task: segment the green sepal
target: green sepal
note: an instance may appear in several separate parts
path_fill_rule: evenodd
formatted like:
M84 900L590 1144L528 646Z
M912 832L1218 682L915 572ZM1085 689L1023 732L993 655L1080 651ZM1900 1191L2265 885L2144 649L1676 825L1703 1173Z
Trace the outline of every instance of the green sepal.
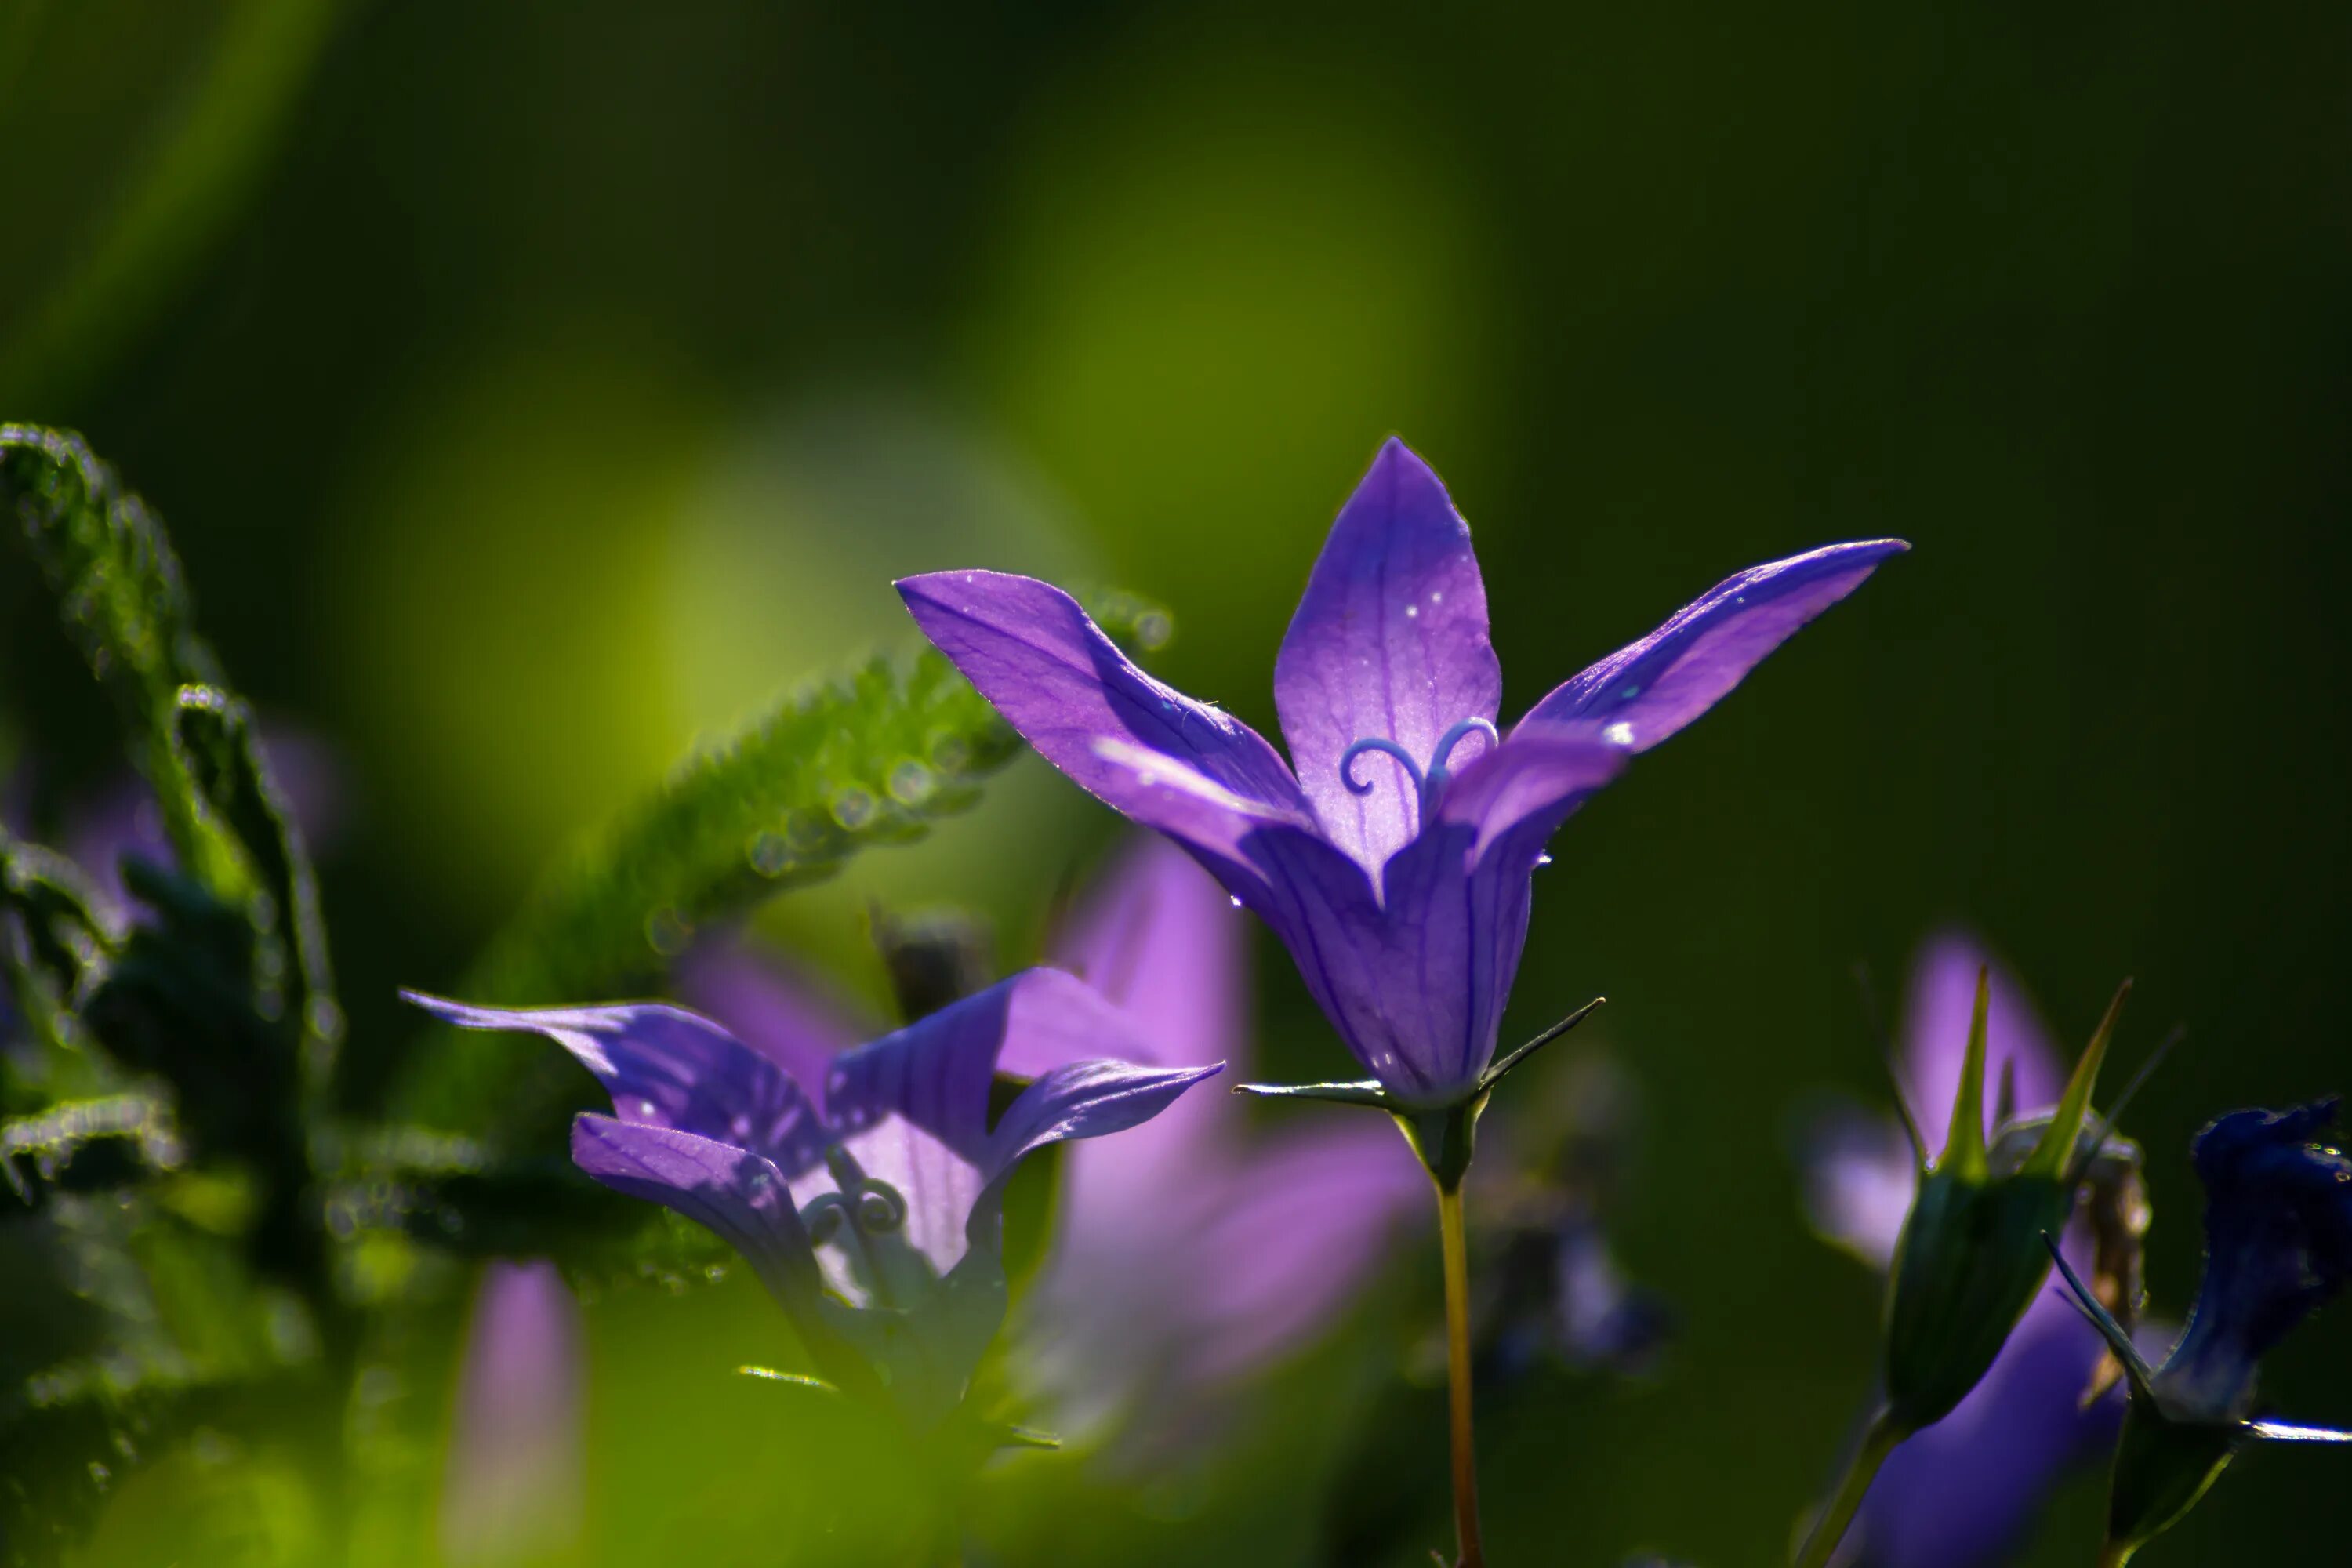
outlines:
M2081 1174L2074 1153L2094 1086L2130 982L2120 988L2079 1062L2063 1101L2018 1169L1996 1161L1983 1127L1990 972L1980 970L1964 1065L1943 1155L1923 1174L1898 1242L1887 1291L1884 1373L1890 1415L1908 1432L1942 1419L1978 1384L2046 1279L2051 1263L2043 1237L2062 1232L2073 1212Z
M735 1368L737 1375L817 1393L829 1397L841 1397L841 1391L836 1385L821 1378L754 1364L745 1364Z
M1289 1100L1314 1100L1370 1108L1402 1114L1402 1107L1377 1079L1299 1085L1235 1084L1230 1092L1259 1098Z
M1433 1110L1394 1109L1394 1120L1442 1193L1456 1193L1466 1175L1475 1153L1476 1124L1488 1101L1487 1093L1481 1091L1454 1105Z
M2242 1423L2213 1425L2176 1422L2162 1415L2148 1400L2136 1395L2127 1408L2111 1477L2105 1561L2118 1564L2185 1516L2253 1436L2252 1430Z
M2022 1175L2002 1179L1971 1179L1937 1169L1923 1179L1902 1234L1890 1279L1886 1315L1885 1372L1889 1412L1907 1433L1942 1419L1978 1384L2046 1279L2050 1263L2039 1237L2063 1228L2072 1210L2074 1191L2063 1183Z
M1477 1094L1488 1094L1508 1074L1522 1065L1540 1049L1576 1027L1606 1001L1606 996L1597 996L1591 1001L1489 1066L1477 1081Z
M2133 986L2127 978L2120 985L2075 1068L2057 1110L2024 1168L2026 1173L2062 1180L2075 1163L2077 1142L2122 1007Z

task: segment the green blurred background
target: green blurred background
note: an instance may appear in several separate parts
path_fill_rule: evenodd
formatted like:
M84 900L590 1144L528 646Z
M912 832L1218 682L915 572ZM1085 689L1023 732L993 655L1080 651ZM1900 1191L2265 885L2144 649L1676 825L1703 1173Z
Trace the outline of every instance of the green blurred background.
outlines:
M1771 1561L1867 1384L1875 1288L1798 1221L1789 1112L1821 1085L1882 1093L1849 972L1866 960L1887 987L1920 935L1952 920L1986 931L2076 1041L2122 973L2137 975L2126 1060L2179 1018L2192 1033L2134 1118L2151 1152L2155 1305L2181 1310L2198 1268L2187 1137L2215 1110L2351 1087L2335 962L2347 944L2345 621L2352 374L2352 9L2301 5L804 5L0 0L0 416L78 426L171 521L211 637L256 700L341 752L349 824L323 875L363 1092L413 1037L392 987L448 983L547 857L803 674L912 637L887 582L908 569L989 564L1129 585L1178 612L1168 677L1270 726L1270 658L1321 532L1383 435L1398 430L1442 470L1477 533L1514 710L1737 567L1836 538L1900 533L1916 548L1584 813L1554 847L1508 1035L1606 991L1605 1042L1647 1086L1645 1147L1617 1240L1631 1270L1675 1300L1683 1332L1658 1379L1623 1389L1559 1381L1489 1415L1484 1481L1496 1561L1601 1565L1645 1545L1717 1568ZM809 1485L888 1487L844 1458L818 1476L723 1374L777 1332L741 1281L685 1298L625 1291L593 1309L592 1527L595 1560L774 1561ZM1425 1525L1381 1561L1408 1563L1444 1535L1436 1408L1393 1371L1426 1313L1433 1260L1414 1254L1340 1344L1280 1380L1245 1462L1210 1483L1139 1501L1015 1480L1009 1561L1314 1563L1365 1450L1426 1457ZM870 990L866 900L964 901L1020 943L1108 817L1028 759L969 818L771 910L771 931ZM2283 1449L2247 1461L2147 1563L2337 1560L2342 1455ZM37 734L68 777L104 777L108 726L22 579L0 581L6 735ZM2302 1416L2352 1418L2352 1321L2290 1341L2269 1388ZM1328 1073L1339 1059L1269 942L1262 1000L1276 1070ZM179 1527L170 1474L123 1489L89 1561L150 1563ZM2098 1479L2065 1494L2034 1563L2088 1561Z

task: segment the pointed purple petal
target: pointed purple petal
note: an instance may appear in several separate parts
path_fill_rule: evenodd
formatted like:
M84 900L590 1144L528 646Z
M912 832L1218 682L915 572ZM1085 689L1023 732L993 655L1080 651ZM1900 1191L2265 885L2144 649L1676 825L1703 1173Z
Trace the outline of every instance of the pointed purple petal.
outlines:
M1187 1089L1221 1071L1223 1064L1171 1068L1147 1068L1125 1061L1099 1059L1072 1062L1050 1069L1020 1095L995 1128L981 1164L986 1184L966 1226L975 1245L994 1243L1003 1186L1023 1158L1060 1142L1097 1138L1139 1126L1158 1115Z
M762 1154L786 1173L797 1173L818 1158L827 1140L814 1108L790 1076L709 1020L682 1008L655 1003L556 1009L515 1009L478 1006L405 991L404 998L460 1028L538 1033L560 1044L592 1072L611 1095L616 1116L623 1121L686 1131Z
M660 1205L712 1231L741 1254L797 1325L811 1322L822 1283L809 1237L799 1219L787 1182L773 1163L747 1150L667 1127L627 1122L583 1112L574 1120L571 1151L575 1164L597 1183L631 1197Z
M1359 778L1376 784L1366 795L1351 793L1340 776L1342 756L1360 738L1396 742L1424 768L1441 737L1462 719L1495 720L1501 693L1500 667L1490 643L1486 595L1467 528L1435 474L1400 440L1390 438L1337 518L1284 641L1276 668L1276 700L1297 775L1327 833L1368 868L1379 866L1412 836L1418 813L1413 783L1393 761L1370 756L1359 760Z
M493 1261L485 1269L477 1290L459 1377L440 1512L440 1536L445 1560L454 1564L513 1563L562 1552L578 1540L585 1472L583 1387L586 1374L581 1310L551 1261Z
M2066 1071L2045 1027L2018 982L1980 943L1964 932L1951 931L1931 938L1914 963L1901 1040L1902 1090L1929 1150L1941 1150L1948 1135L1972 1017L1979 967L1991 968L1985 1104L1990 1123L2004 1072L2013 1070L2017 1110L2023 1114L2054 1108L2063 1092Z
M1077 784L1121 812L1130 812L1132 771L1106 761L1097 742L1111 742L1176 759L1237 797L1279 814L1307 817L1307 805L1280 755L1248 726L1150 678L1132 664L1066 593L1032 578L980 571L958 571L906 578L896 585L921 630L1034 748Z
M1678 613L1653 634L1597 663L1556 689L1529 711L1523 722L1576 723L1634 752L1646 750L1681 730L1737 685L1751 668L1804 625L1860 584L1884 558L1909 548L1902 541L1882 540L1832 545L1738 573Z
M1369 1064L1391 1088L1410 1097L1442 1101L1475 1079L1493 1056L1499 1023L1524 945L1534 869L1550 836L1581 801L1621 772L1624 754L1610 745L1522 726L1504 745L1478 759L1451 783L1430 826L1391 859L1383 872L1382 957L1372 965L1378 1002L1357 1021Z

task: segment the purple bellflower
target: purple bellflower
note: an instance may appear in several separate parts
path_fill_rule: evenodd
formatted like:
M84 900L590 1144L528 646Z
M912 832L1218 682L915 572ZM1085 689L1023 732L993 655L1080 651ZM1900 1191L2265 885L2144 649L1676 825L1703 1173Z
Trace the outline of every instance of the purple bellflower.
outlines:
M971 1373L1002 1324L1009 1300L1002 1251L1002 1199L1012 1173L1025 1156L1066 1140L1098 1137L1146 1122L1218 1067L1154 1068L1101 1056L1149 1057L1124 1015L1072 975L1035 968L824 1064L822 1076L797 1077L698 1014L656 1003L533 1011L478 1007L410 993L410 1000L459 1027L537 1032L565 1047L609 1091L614 1114L581 1113L572 1125L572 1157L584 1173L614 1191L667 1206L713 1231L742 1255L782 1307L824 1378L845 1392L895 1406L918 1428L930 1428L960 1406ZM999 1117L990 1116L996 1074L1033 1079Z
M1129 662L1066 593L1034 579L973 570L909 577L898 585L919 626L1046 760L1118 811L1177 840L1277 933L1339 1037L1376 1081L1354 1087L1368 1102L1425 1112L1465 1105L1489 1086L1500 1017L1525 943L1533 872L1554 829L1625 763L1694 721L1792 632L1858 585L1901 542L1838 544L1738 574L1633 644L1552 690L1506 735L1496 726L1502 682L1469 531L1433 471L1392 438L1337 518L1275 663L1275 695L1290 761L1246 725L1149 677Z
M460 1374L440 1512L442 1556L452 1564L491 1564L541 1560L573 1544L579 1538L586 1466L582 1404L585 1353L580 1308L553 1262L541 1259L526 1262L494 1260L485 1268L476 1296Z
M2199 1133L2193 1147L2194 1164L2206 1192L2204 1274L2188 1327L2160 1363L2152 1367L2137 1352L2129 1336L2061 1257L2059 1264L2076 1303L2126 1369L2132 1393L2112 1479L2105 1565L2119 1565L2189 1510L2242 1447L2254 1441L2352 1443L2352 1432L2255 1418L2259 1363L2291 1330L2352 1283L2352 1158L2327 1142L2338 1103L2332 1098L2283 1111L2244 1110L2221 1116Z
M1230 1095L1186 1095L1146 1125L1066 1152L1045 1270L1009 1330L1012 1378L1057 1435L1096 1446L1098 1460L1125 1474L1179 1457L1202 1458L1225 1428L1242 1384L1315 1338L1381 1264L1391 1235L1425 1199L1425 1177L1387 1131L1372 1126L1313 1126L1253 1138ZM1139 838L1078 900L1049 946L1051 959L1116 1005L1160 1066L1245 1065L1250 1057L1245 923L1215 883L1170 843ZM745 1042L809 1079L821 1079L829 1058L857 1037L856 1027L771 957L737 946L698 952L679 972L679 994L733 1021ZM921 1006L929 986L899 977L903 1005Z
M2016 1544L2065 1469L2111 1443L2121 1415L2121 1399L2104 1396L2085 1409L2083 1401L2103 1359L2100 1344L2083 1332L2055 1279L2033 1299L1979 1384L1948 1415L1902 1442L1879 1471L1835 1562L1862 1568L1969 1568L1997 1561ZM1806 1186L1811 1217L1819 1233L1883 1270L1889 1268L1917 1186L1917 1162L1901 1123L1853 1110L1825 1120L1815 1137ZM1900 1042L1898 1089L1927 1147L1944 1145L1960 1079L1979 972L1991 963L1973 940L1951 933L1927 943L1915 965ZM2048 1034L2013 978L1991 964L1987 1077L2009 1084L2019 1111L2028 1113L2057 1105L2066 1080ZM2078 1223L2068 1234L2066 1251L2087 1268L2092 1260L2086 1226Z

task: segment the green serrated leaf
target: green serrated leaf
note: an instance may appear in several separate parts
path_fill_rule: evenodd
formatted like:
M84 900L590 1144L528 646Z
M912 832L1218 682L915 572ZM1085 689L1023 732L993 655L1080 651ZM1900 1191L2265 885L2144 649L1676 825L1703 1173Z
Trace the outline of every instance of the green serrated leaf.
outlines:
M175 753L196 784L209 812L223 824L249 858L259 883L249 911L261 934L264 968L257 987L265 1014L287 1018L305 1040L304 1067L310 1086L323 1089L342 1025L334 996L314 878L289 806L268 773L251 715L244 703L215 686L182 686L174 695L173 742Z
M172 721L181 687L216 681L217 662L194 629L191 602L180 565L157 519L76 436L35 426L0 425L0 500L16 514L21 532L57 603L60 618L118 710L131 753L156 792L167 835L184 863L218 889L240 886L243 871L233 847L205 816L197 791L173 751Z
M0 1214L5 1214L11 1200L26 1210L36 1206L52 1191L79 1192L123 1184L148 1173L168 1170L178 1163L183 1154L166 1107L149 1096L131 1094L68 1102L37 1115L0 1122Z
M927 648L908 661L877 656L845 676L808 685L729 742L689 758L659 790L543 882L459 990L470 1000L520 1005L607 998L648 991L697 935L780 891L830 878L861 850L919 840L936 822L975 803L982 782L1020 753L1019 739L944 658ZM562 1119L584 1101L584 1082L572 1064L533 1041L463 1038L440 1030L421 1051L392 1100L397 1119L478 1131L493 1126L518 1146L541 1146L559 1134ZM1090 606L1110 635L1133 647L1159 647L1170 635L1166 611L1123 594L1096 596Z

